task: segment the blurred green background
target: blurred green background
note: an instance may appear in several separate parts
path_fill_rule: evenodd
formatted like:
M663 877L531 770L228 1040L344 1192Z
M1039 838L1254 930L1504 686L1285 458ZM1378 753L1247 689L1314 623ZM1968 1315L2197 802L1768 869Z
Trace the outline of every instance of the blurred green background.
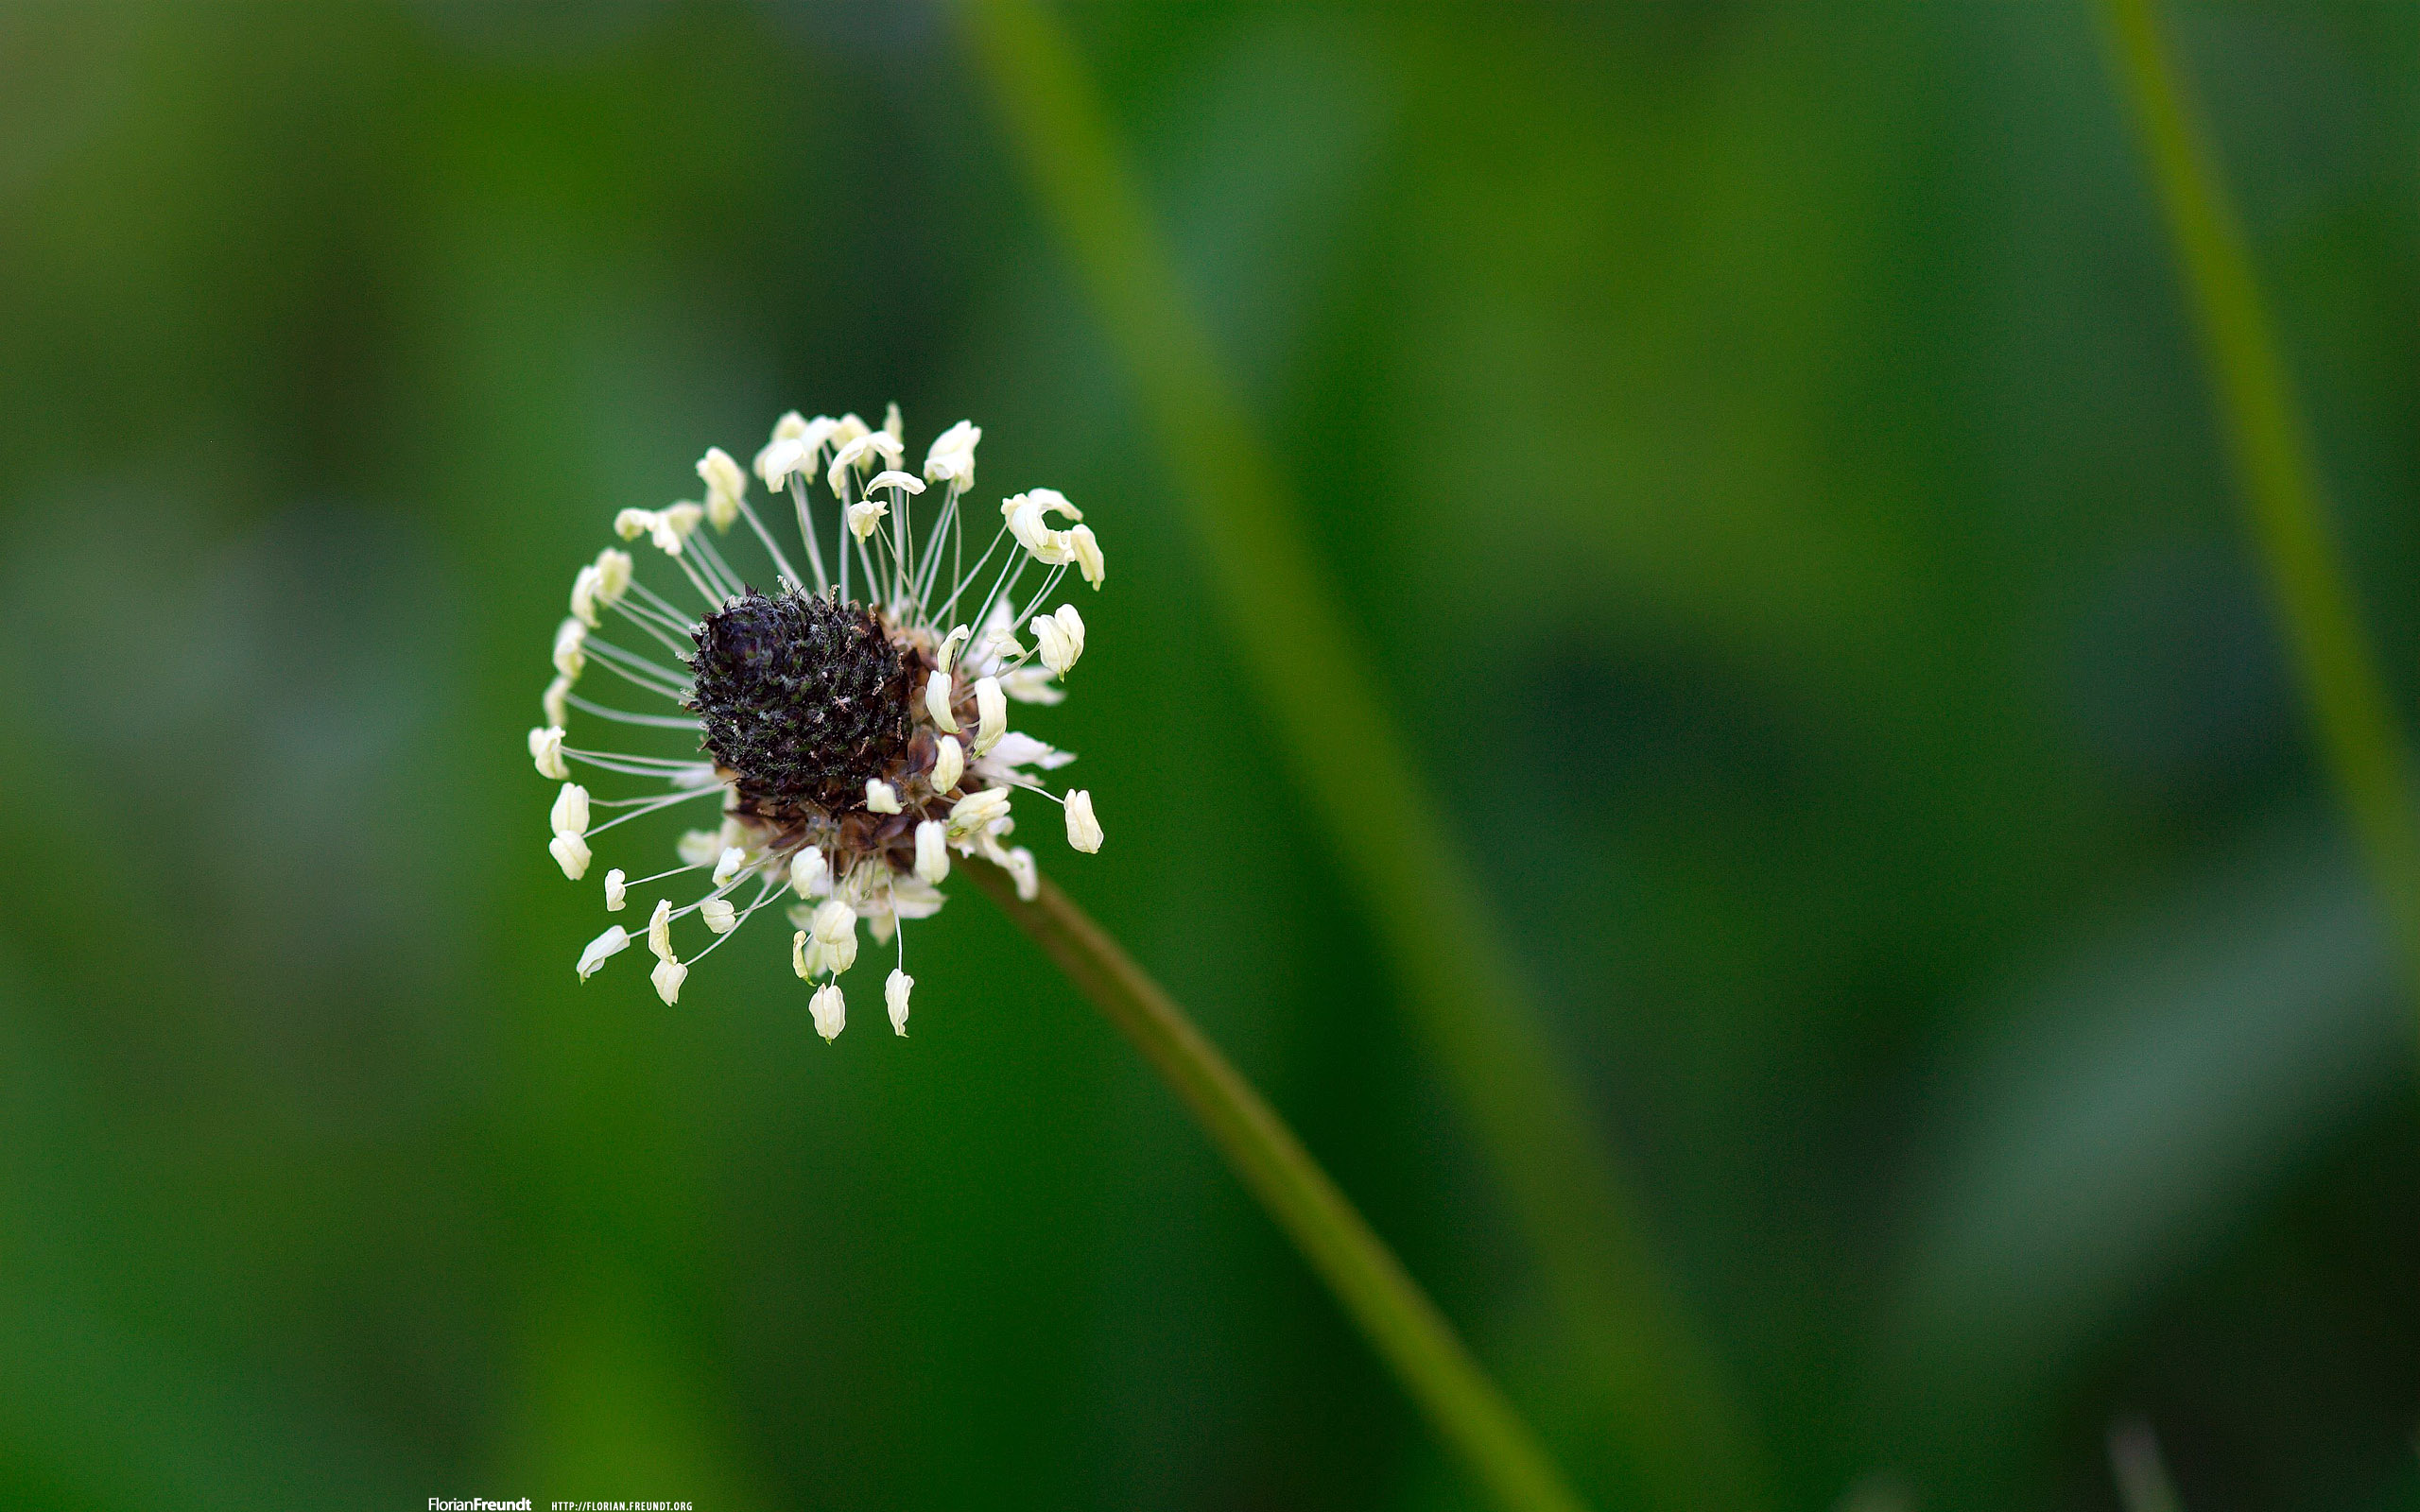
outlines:
M1625 1504L1613 1435L1569 1410L1528 1253L1236 663L1167 465L950 11L925 5L400 3L0 7L0 1503L33 1508L399 1507L434 1496L691 1498L698 1507L1455 1507L1476 1494L1167 1091L970 887L920 939L915 1038L890 1039L862 983L855 1030L821 1043L774 929L718 952L668 1010L635 968L573 980L598 910L544 855L546 791L523 751L567 585L617 508L691 495L704 445L751 455L778 412L906 409L912 449L961 416L986 426L979 497L1049 482L1084 504L1112 558L1073 698L1030 727L1076 751L1112 839L1096 862L1046 865L1172 988L1301 1131L1604 1505ZM1774 1508L2112 1507L2111 1425L2149 1422L2192 1510L2420 1505L2420 1155L2411 1009L2322 782L2233 501L2169 250L2085 5L1638 0L1603 6L1074 7L1063 11L1178 261L1461 842L1763 1456ZM2195 2L2171 7L2303 387L2372 626L2408 707L2419 661L2419 10L2400 4Z

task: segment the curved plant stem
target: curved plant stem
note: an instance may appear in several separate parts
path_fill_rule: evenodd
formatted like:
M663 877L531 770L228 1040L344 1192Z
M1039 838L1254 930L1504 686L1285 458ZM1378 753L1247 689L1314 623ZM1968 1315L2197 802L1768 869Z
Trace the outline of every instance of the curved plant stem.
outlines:
M2118 67L2138 116L2149 168L2160 195L2247 514L2298 669L2323 758L2391 921L2415 1005L2420 1004L2420 826L2408 783L2408 755L2378 665L2362 628L2304 424L2256 280L2247 243L2200 123L2179 77L2152 0L2103 0Z
M1204 550L1215 595L1296 775L1396 969L1396 983L1427 1056L1457 1102L1537 1258L1592 1436L1616 1451L1651 1505L1673 1512L1754 1506L1761 1498L1761 1470L1716 1366L1656 1260L1634 1193L1574 1085L1558 1065L1490 909L1436 816L1426 782L1382 702L1383 687L1318 576L1297 503L1235 394L1128 174L1104 109L1057 19L1030 0L968 0L961 11L1016 149L1087 284L1112 344L1128 365Z
M1530 1430L1475 1360L1456 1332L1283 1122L1177 1005L1097 924L1046 878L1032 902L1020 900L1007 873L977 859L960 865L1042 948L1182 1097L1243 1181L1316 1269L1442 1436L1503 1507L1539 1512L1578 1512L1582 1504Z

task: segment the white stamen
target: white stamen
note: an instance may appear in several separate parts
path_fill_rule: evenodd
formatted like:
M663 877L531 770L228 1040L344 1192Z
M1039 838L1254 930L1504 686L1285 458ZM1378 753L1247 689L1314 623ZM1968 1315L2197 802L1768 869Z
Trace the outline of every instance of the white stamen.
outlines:
M890 1022L897 1036L905 1038L909 1011L909 997L915 980L902 970L894 969L886 979L885 993Z
M681 557L686 540L705 512L696 503L683 501L655 513L651 521L650 541L660 550L672 557Z
M939 728L955 733L959 729L951 707L950 695L951 679L945 670L935 673L928 678L925 689L925 703L927 713Z
M548 849L569 880L579 881L593 857L590 848L582 837L576 833L558 833L549 842Z
M952 838L961 838L983 830L1011 812L1011 790L1004 787L989 787L965 796L953 804L947 821L947 830Z
M706 515L717 530L727 530L737 517L740 504L746 493L746 475L732 457L719 447L711 447L696 466L698 473L707 486Z
M718 832L691 830L683 833L676 843L676 855L688 867L702 867L716 863L723 848L723 841Z
M853 967L857 952L856 910L844 900L834 898L818 906L812 918L812 931L816 943L822 949L827 968L836 976Z
M726 886L745 864L746 857L744 850L736 846L729 846L720 850L713 874L713 885L718 888Z
M1055 675L1063 677L1080 657L1084 647L1085 626L1072 605L1064 605L1049 616L1035 616L1028 625L1035 637L1042 662Z
M869 778L866 783L866 807L870 812L894 815L902 812L895 790L892 785L878 779Z
M1090 793L1086 790L1074 790L1067 794L1063 806L1068 842L1077 850L1088 853L1098 852L1103 839L1103 833L1095 816Z
M631 541L657 528L658 512L637 508L625 508L618 511L614 519L614 527L618 536L625 541Z
M975 450L983 433L969 421L960 421L944 432L933 442L925 464L925 477L930 481L945 481L961 490L971 488L974 480Z
M729 933L736 925L736 909L726 898L708 898L700 904L700 917L710 932L717 936Z
M543 777L558 781L566 780L570 774L562 755L565 732L562 727L552 725L532 730L528 733L528 748L537 771Z
M791 886L802 900L810 898L817 884L821 880L828 868L821 852L813 849L803 849L792 855L788 872Z
M915 874L927 884L937 885L946 878L949 868L945 824L935 819L919 822L915 833L916 845Z
M629 553L609 547L601 551L594 565L597 571L596 602L600 607L611 608L617 604L630 589L633 575L633 562Z
M1073 556L1085 581L1098 592L1105 580L1105 561L1093 532L1088 525L1078 524L1067 534Z
M963 771L964 763L962 747L954 735L943 735L937 740L935 764L929 778L929 785L936 796L945 795L956 786Z
M553 664L564 679L576 681L583 671L585 659L582 647L588 628L577 618L567 618L561 625L556 635L552 654Z
M991 676L977 679L974 689L978 712L978 725L972 749L973 754L979 757L986 753L1006 731L1006 698L998 679Z
M1019 847L1008 851L1001 862L1010 872L1020 901L1032 902L1038 895L1039 881L1038 870L1031 850Z
M830 1043L845 1027L845 1000L836 983L828 983L816 990L810 1001L810 1012L817 1032Z
M925 490L925 484L912 474L902 471L890 470L879 473L866 483L866 489L870 492L875 490L888 488L904 490L910 494L921 494Z
M676 959L660 960L650 974L650 979L666 1005L677 1005L679 991L688 972L688 968Z
M592 629L599 624L596 605L596 597L600 586L600 575L596 567L592 564L582 566L576 576L569 600L570 613Z
M589 795L581 784L565 782L550 812L550 826L557 834L578 836L587 833L589 817Z
M568 697L574 679L566 676L559 676L551 681L542 696L542 708L549 725L559 727L568 726Z
M883 432L896 443L904 440L904 424L900 407L894 401L887 404Z
M626 949L630 943L630 937L623 926L616 925L608 928L586 946L580 955L576 968L579 978L584 981L596 971L605 960Z
M889 512L889 506L878 501L861 501L848 507L846 517L848 527L860 542L867 540L878 526L879 523Z
M794 935L792 952L793 971L803 980L811 980L820 970L820 948L811 946L808 932L800 929Z
M623 868L612 868L603 880L607 912L619 912L625 907L627 901L627 876Z
M677 958L670 944L669 925L672 909L668 900L659 900L648 922L647 936L649 950L661 960L671 961Z

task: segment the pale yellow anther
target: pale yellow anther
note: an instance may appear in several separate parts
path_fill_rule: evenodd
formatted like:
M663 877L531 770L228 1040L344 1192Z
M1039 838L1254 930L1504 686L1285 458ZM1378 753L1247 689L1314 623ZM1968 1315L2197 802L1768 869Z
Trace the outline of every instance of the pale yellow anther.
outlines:
M836 983L827 983L814 992L810 1002L810 1010L815 1029L829 1043L845 1028L845 1000Z
M803 980L810 980L820 970L819 953L809 944L810 936L804 929L793 934L792 961L794 972Z
M867 810L873 813L894 815L902 812L896 791L890 784L879 779L869 778L865 785Z
M998 679L991 676L977 679L974 689L978 713L978 724L971 753L979 758L993 747L1006 731L1007 700Z
M660 960L650 974L650 979L666 1005L676 1005L680 990L689 968L677 960Z
M1103 833L1095 816L1091 797L1087 790L1075 790L1067 794L1063 805L1068 843L1077 850L1088 853L1098 852L1103 841Z
M885 995L890 1022L897 1036L905 1038L909 1011L909 1001L914 979L902 970L894 969L886 979Z
M888 504L868 500L852 504L846 508L847 528L862 542L873 534L889 511Z
M927 679L924 701L927 713L937 727L945 731L955 732L959 730L951 706L950 695L952 679L944 669L933 674Z
M990 787L965 796L953 804L947 819L947 832L953 837L963 837L983 831L1011 812L1011 791L1004 787Z
M528 748L537 771L543 777L558 781L567 780L569 774L562 754L565 732L562 727L550 725L528 731Z
M578 881L582 877L592 858L591 850L582 837L576 833L558 833L549 840L548 850L569 880Z
M618 603L631 587L633 574L633 562L630 554L617 548L608 547L601 550L594 565L598 575L595 599L600 608L610 608Z
M572 616L592 628L597 626L596 599L600 585L600 575L596 567L592 564L582 566L577 574L569 597L569 609Z
M1105 562L1090 526L1080 524L1067 534L1073 556L1085 581L1098 592L1105 580Z
M584 667L584 643L588 627L576 618L566 618L560 626L555 638L552 652L552 663L562 678L575 681L580 677Z
M1010 850L1002 859L1002 864L1011 875L1020 901L1031 902L1038 896L1039 885L1038 868L1031 851L1024 847Z
M708 490L704 507L707 518L718 531L727 529L735 519L746 491L746 475L735 460L719 447L711 447L697 465L697 472Z
M882 489L903 490L910 494L921 494L925 489L925 482L904 471L891 470L883 472L868 481L866 488L869 492Z
M627 879L625 871L619 868L609 870L604 880L605 906L609 912L619 912L627 905Z
M1047 616L1037 615L1029 622L1043 663L1055 675L1063 676L1074 664L1083 651L1085 627L1071 604Z
M684 866L694 868L715 864L726 844L718 831L689 830L683 833L676 841L676 853Z
M580 955L576 968L579 978L584 981L596 971L605 960L626 949L630 943L630 936L622 926L616 925L609 928L586 946Z
M712 874L714 885L718 888L728 885L745 865L746 853L742 848L735 846L726 846L719 853Z
M904 441L904 422L900 406L894 402L887 404L883 432L896 444Z
M814 889L829 868L821 851L813 849L802 849L791 856L788 870L789 885L801 899L811 898Z
M668 961L676 959L670 941L670 919L672 908L668 900L659 900L649 919L647 935L648 949L661 960Z
M631 541L655 529L658 522L658 511L636 508L623 508L616 513L614 523L615 533L624 541Z
M711 933L719 936L730 932L736 925L736 909L729 900L720 898L710 898L700 903L700 918Z
M925 475L927 480L947 483L961 490L972 487L974 478L976 447L981 437L981 430L966 421L960 421L944 432L933 442L925 463Z
M551 680L542 696L542 710L549 725L559 728L568 726L568 696L574 679L560 675Z
M562 787L550 812L550 827L556 834L582 835L587 831L589 816L589 794L580 784L566 782Z
M945 735L937 740L935 763L927 782L936 796L945 796L956 786L963 771L964 762L962 747L955 736Z
M941 821L924 820L916 827L916 844L915 875L929 885L937 885L946 878L950 866L946 839L946 827Z

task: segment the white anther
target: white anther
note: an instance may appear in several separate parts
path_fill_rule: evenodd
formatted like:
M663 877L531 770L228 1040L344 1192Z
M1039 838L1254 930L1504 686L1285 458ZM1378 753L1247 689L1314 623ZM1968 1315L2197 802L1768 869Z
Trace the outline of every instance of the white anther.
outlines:
M1039 877L1034 858L1029 850L1020 847L1008 851L1002 859L1002 864L1011 874L1018 898L1023 901L1031 902L1038 896Z
M1062 565L1073 559L1073 551L1068 532L1048 529L1043 520L1042 507L1028 494L1015 496L1004 506L1010 531L1014 538L1037 561L1046 565Z
M1079 524L1066 534L1076 561L1084 579L1098 592L1105 580L1105 562L1093 532L1088 525Z
M550 811L550 827L556 834L582 835L588 828L589 811L589 794L578 783L564 782Z
M565 676L559 676L551 681L542 696L542 708L549 725L561 728L568 725L567 697L574 679Z
M817 948L810 946L810 936L803 929L794 934L792 952L793 971L803 980L810 980L820 968Z
M909 1009L909 998L915 980L902 970L894 969L886 978L885 994L890 1022L897 1036L906 1037Z
M562 677L575 681L579 678L584 667L584 642L587 628L578 618L567 618L560 626L555 638L552 654L552 662Z
M596 971L605 960L626 949L631 941L627 932L620 924L609 928L586 946L580 955L576 968L579 978L584 981Z
M895 790L892 785L878 779L869 778L866 783L866 807L870 812L892 815L902 812Z
M972 636L972 631L967 626L959 626L951 630L943 640L938 651L938 666L944 674L951 668L957 651Z
M825 434L825 441L837 452L867 434L869 429L864 421L853 411L829 423L831 428Z
M612 608L626 594L632 581L633 564L630 554L615 548L608 547L600 551L595 564L598 576L596 593L597 605L602 608Z
M684 866L695 868L712 865L717 861L724 846L719 833L700 830L691 830L683 833L676 843L676 854Z
M789 864L788 874L790 885L801 899L811 898L814 889L829 868L821 851L813 849L802 849L793 854Z
M972 486L974 476L975 450L983 433L970 421L961 421L943 432L932 444L925 463L925 477L931 481L945 481L961 490Z
M1049 770L1067 765L1076 759L1073 753L1061 751L1031 736L1012 730L991 752L988 759L994 765L1012 768L1031 765Z
M796 409L784 414L776 422L770 434L770 439L774 441L793 440L806 435L809 429L809 423ZM827 429L833 422L826 419L821 422Z
M1053 512L1061 513L1072 520L1080 521L1082 517L1081 511L1072 505L1061 491L1047 488L1036 488L1028 490L1027 496L1044 516Z
M672 908L668 900L659 900L648 922L647 936L649 950L661 960L668 961L676 959L671 944L669 929Z
M888 512L888 505L878 501L862 501L850 505L845 512L849 530L861 541L869 538Z
M986 677L977 680L974 688L978 713L978 725L972 749L973 754L979 757L986 753L1006 731L1006 697L997 678Z
M951 837L961 838L981 832L1011 812L1011 790L1005 787L989 787L965 796L954 803L948 816L946 828Z
M667 959L660 961L651 971L650 978L661 998L667 1006L677 1005L679 991L688 972L688 968L678 960Z
M759 451L754 459L753 469L769 490L779 490L792 473L804 472L808 464L808 453L797 438L777 438Z
M1049 616L1035 616L1028 625L1035 636L1041 660L1054 675L1063 676L1079 659L1084 647L1085 627L1072 605L1065 605Z
M596 627L598 623L595 598L600 587L600 575L596 567L592 564L582 566L576 575L569 599L569 609L572 615L589 627Z
M950 694L952 679L945 669L928 676L924 701L928 715L939 728L946 731L956 732L959 729L951 707Z
M810 1001L810 1011L816 1031L829 1043L845 1028L845 1000L836 983L828 983L816 990Z
M929 786L935 795L945 795L956 786L964 770L963 748L955 736L943 735L937 740L935 763L929 777Z
M705 512L698 504L683 501L656 513L652 522L651 540L655 546L668 555L678 557L683 553L686 537L693 531Z
M627 879L625 871L619 868L609 870L604 880L606 907L609 912L619 912L625 907L627 900Z
M1103 833L1095 816L1091 796L1087 790L1074 790L1067 794L1063 805L1068 842L1077 850L1088 853L1098 852L1103 839Z
M712 874L714 885L718 888L727 885L738 872L746 862L745 850L735 845L721 849Z
M565 732L562 727L550 726L533 729L528 733L528 749L539 775L556 781L567 780L569 774L562 753Z
M1027 649L1015 637L1012 629L1003 627L989 634L976 651L977 659L983 663L994 665L1023 659L1028 654Z
M914 874L927 884L937 885L946 878L949 868L945 824L940 821L925 819L916 827Z
M592 858L591 849L578 833L558 833L549 840L548 850L558 862L567 878L574 881L580 879Z
M622 540L631 541L657 528L658 511L636 508L625 508L618 511L614 518L614 528Z
M727 530L737 516L740 503L746 493L746 475L732 457L719 447L711 447L696 466L698 473L707 486L706 515L717 530Z
M735 906L726 899L709 898L700 903L700 910L701 918L711 933L718 936L729 933L737 924Z
M901 489L911 494L920 494L925 491L925 484L912 474L903 471L890 470L881 472L867 482L866 488L869 492L878 489Z
M904 423L900 407L894 401L887 404L883 432L895 442L904 440Z
M1045 668L1028 665L1011 669L1001 676L1003 689L1009 697L1018 702L1049 706L1063 702L1066 690L1053 682L1051 674Z
M829 947L845 938L854 938L856 918L854 908L844 900L832 898L818 905L812 916L811 932L818 942Z
M883 431L867 431L843 443L838 444L827 472L827 485L838 494L846 471L853 467L863 469L870 458L879 457L887 466L895 466L904 455L900 442Z

